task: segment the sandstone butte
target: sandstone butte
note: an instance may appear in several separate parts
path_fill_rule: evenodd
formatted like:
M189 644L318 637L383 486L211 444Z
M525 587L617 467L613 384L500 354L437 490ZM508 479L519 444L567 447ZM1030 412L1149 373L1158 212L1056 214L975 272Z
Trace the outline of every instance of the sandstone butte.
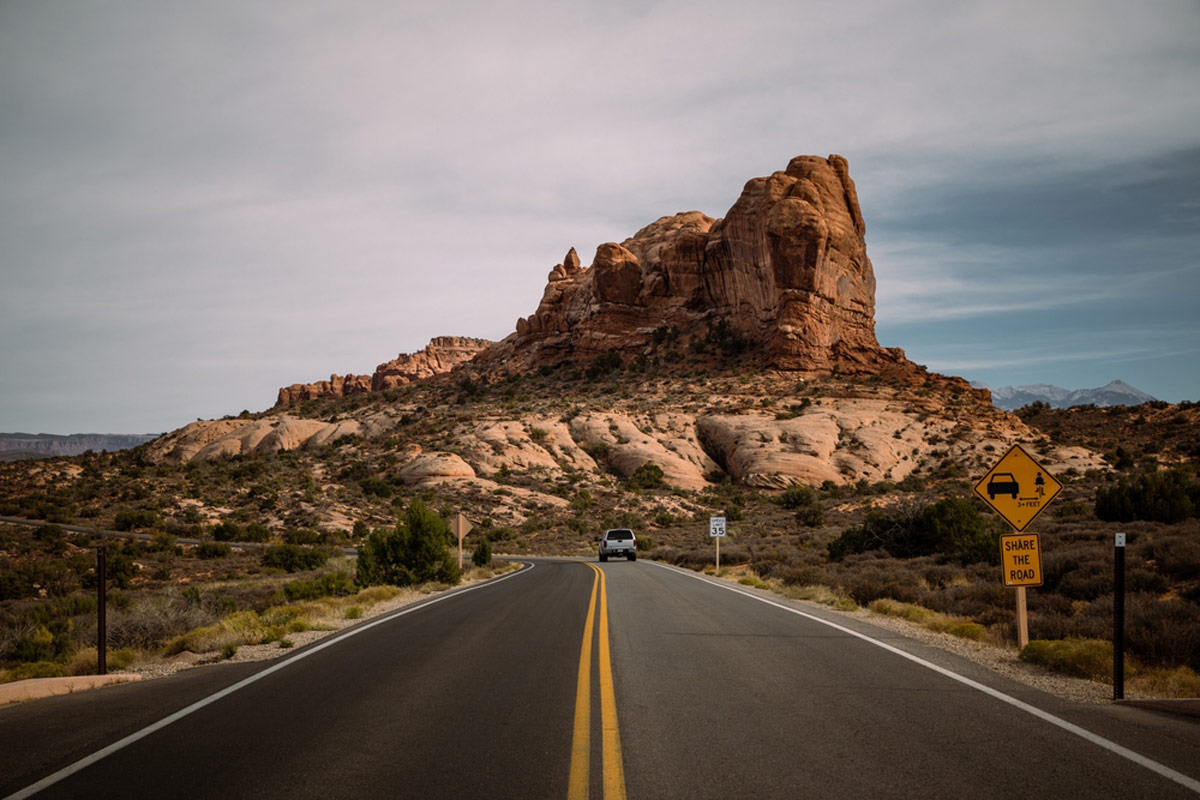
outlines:
M793 158L784 171L750 180L723 219L713 219L696 210L660 218L623 242L600 244L590 268L581 267L574 248L550 272L542 300L533 314L517 320L515 333L477 356L476 363L503 363L519 368L567 360L582 361L614 351L633 354L646 349L667 328L686 335L718 326L749 343L765 364L779 369L815 372L838 370L850 374L916 374L920 368L905 359L902 349L880 347L874 332L875 277L865 244L865 225L854 184L843 156Z
M722 220L693 211L660 218L621 243L602 243L586 268L573 248L551 270L539 306L501 342L455 337L435 337L424 350L381 364L372 376L350 375L280 389L276 410L257 420L198 421L149 445L147 460L177 462L319 446L353 435L372 440L394 435L404 414L416 411L400 402L363 409L333 423L299 417L291 405L307 399L379 391L455 371L478 378L591 361L614 351L627 359L652 353L665 334L682 342L720 332L742 344L740 362L779 375L876 375L892 384L942 388L957 400L913 402L886 395L804 399L783 389L770 389L761 408L738 408L734 398L710 395L701 403L656 402L653 406L600 408L516 419L495 408L452 423L452 453L412 441L396 452L397 475L412 485L449 482L490 497L500 470L629 475L645 462L660 466L669 485L697 489L720 477L762 488L833 482L900 480L932 459L953 461L973 468L1010 444L1035 438L1016 416L992 408L987 390L974 390L962 379L928 373L897 348L881 348L874 331L875 277L865 246L865 224L844 157L796 156L783 171L750 180ZM1077 447L1043 449L1042 461L1052 468L1103 466L1095 454ZM523 490L512 500L511 516L519 521L530 494L545 505L561 504L561 498ZM794 377L772 386L796 386Z

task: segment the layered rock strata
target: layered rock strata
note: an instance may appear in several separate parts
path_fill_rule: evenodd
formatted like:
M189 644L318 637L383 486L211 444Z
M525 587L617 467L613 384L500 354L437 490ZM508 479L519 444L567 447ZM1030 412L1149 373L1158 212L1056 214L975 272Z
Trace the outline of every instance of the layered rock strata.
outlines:
M346 396L375 391L381 391L444 373L469 360L492 343L488 340L468 337L445 336L433 338L425 348L413 354L399 354L397 358L379 365L372 375L331 375L330 380L304 384L297 383L279 390L276 407L311 399Z

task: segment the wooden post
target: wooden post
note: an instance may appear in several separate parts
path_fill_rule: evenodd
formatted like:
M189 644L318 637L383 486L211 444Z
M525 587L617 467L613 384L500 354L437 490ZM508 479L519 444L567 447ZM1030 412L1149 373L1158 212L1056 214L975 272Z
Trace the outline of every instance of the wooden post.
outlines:
M1019 649L1023 649L1029 642L1028 625L1028 619L1026 601L1026 587L1019 585L1016 589L1016 600L1017 622L1018 645Z

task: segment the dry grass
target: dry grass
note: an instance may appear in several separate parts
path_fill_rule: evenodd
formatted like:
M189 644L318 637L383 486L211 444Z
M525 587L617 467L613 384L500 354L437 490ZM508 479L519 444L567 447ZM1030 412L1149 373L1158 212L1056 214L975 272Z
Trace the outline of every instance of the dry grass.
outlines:
M881 598L871 602L868 607L871 611L888 616L893 616L908 620L935 632L945 633L962 638L982 642L991 641L992 637L987 628L968 618L942 613L918 605Z
M1129 679L1128 684L1131 691L1156 697L1169 698L1200 698L1200 675L1188 667L1177 667L1172 669L1161 668L1142 671Z

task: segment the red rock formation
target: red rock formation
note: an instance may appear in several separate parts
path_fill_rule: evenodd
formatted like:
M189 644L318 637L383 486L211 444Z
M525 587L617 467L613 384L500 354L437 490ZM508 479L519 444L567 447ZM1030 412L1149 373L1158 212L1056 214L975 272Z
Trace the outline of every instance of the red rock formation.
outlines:
M661 218L622 243L602 243L590 268L580 268L574 249L552 272L537 311L517 321L516 332L480 358L480 362L506 362L518 367L568 360L587 360L610 351L644 352L662 325L699 336L720 321L775 367L795 370L873 372L914 371L901 350L880 348L874 332L875 279L864 241L865 225L845 159L834 154L827 159L808 155L792 159L786 170L749 181L724 218L716 221L697 211Z
M371 376L349 374L344 376L331 375L329 380L306 384L298 383L279 389L276 405L286 405L307 400L329 397L339 397L371 391Z
M307 384L295 384L279 389L276 407L311 399L346 396L374 391L381 391L449 371L460 364L469 360L492 342L482 339L449 336L432 338L427 347L413 354L400 354L397 358L379 365L373 375L331 375L330 380Z
M397 358L378 366L371 380L371 391L380 391L446 372L471 359L482 350L493 343L489 340L467 337L445 336L432 338L428 346L414 354L400 354Z

